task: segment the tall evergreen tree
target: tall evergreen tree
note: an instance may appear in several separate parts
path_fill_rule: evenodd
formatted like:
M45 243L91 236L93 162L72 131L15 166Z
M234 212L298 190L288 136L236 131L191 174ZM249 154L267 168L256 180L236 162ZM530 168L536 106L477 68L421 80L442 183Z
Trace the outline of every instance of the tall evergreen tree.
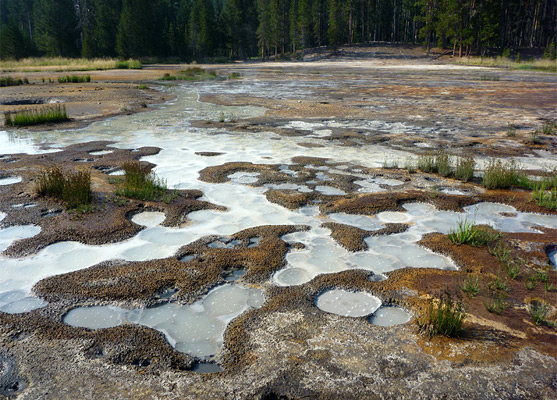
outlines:
M48 56L74 56L78 54L78 47L79 37L77 29L78 24L74 7L72 0L36 0L34 4L34 16L35 28L34 39L39 50L44 54Z
M123 5L117 32L116 49L119 56L123 58L149 56L153 55L153 49L155 44L153 39L154 17L151 0L123 0Z

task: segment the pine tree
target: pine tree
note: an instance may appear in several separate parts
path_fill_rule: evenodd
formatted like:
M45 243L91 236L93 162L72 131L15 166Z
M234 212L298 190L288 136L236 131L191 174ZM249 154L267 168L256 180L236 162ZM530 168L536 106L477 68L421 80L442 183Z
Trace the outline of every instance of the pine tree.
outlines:
M135 58L152 55L155 44L153 39L154 17L150 0L124 0L117 33L116 48L118 55L123 58Z
M34 4L35 40L38 49L44 54L48 56L75 56L78 52L77 44L79 40L77 33L77 21L75 11L72 0L37 0Z
M26 48L26 42L23 34L15 22L10 22L4 25L0 31L0 59L19 59L27 55Z

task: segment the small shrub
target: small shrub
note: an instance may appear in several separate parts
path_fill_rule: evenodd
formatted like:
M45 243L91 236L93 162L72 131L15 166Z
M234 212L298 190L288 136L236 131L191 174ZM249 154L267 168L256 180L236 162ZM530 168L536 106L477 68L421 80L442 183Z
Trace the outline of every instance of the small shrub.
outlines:
M143 168L139 162L125 162L122 167L125 172L124 182L121 190L117 193L126 197L139 199L142 200L155 200L166 194L167 190L165 181L156 177L151 173L147 172L145 168Z
M475 276L469 275L468 275L463 283L462 282L461 288L468 296L468 297L472 298L476 296L481 292L480 287L479 278Z
M458 157L457 160L455 169L454 174L455 178L460 180L464 182L468 182L473 177L475 166L475 160L471 157L464 158Z
M489 189L506 189L516 185L521 187L530 185L529 181L524 174L518 170L515 160L504 162L499 159L491 159L486 168L482 182L485 187Z
M228 79L234 80L235 79L239 79L241 78L241 74L237 72L232 72L228 77Z
M64 174L60 167L52 167L45 170L36 177L36 188L39 196L46 196L56 198L63 201L68 209L82 208L90 203L92 198L91 191L91 179L89 171L79 171L67 174Z
M4 112L5 124L12 127L19 126L26 126L45 123L63 122L69 120L66 110L64 105L57 104L57 105L46 106L39 109L27 110L12 112Z
M148 88L146 85L139 85L137 88L141 90L144 90Z
M417 320L419 330L431 337L435 335L441 335L451 337L459 335L462 329L463 322L466 316L463 306L461 302L454 302L449 294L445 293L440 298L438 303L431 302L426 314Z

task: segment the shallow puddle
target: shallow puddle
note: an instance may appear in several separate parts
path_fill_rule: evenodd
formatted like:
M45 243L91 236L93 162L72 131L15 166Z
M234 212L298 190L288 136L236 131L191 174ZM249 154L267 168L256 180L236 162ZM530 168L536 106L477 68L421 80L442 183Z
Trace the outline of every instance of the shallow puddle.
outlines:
M394 306L382 306L369 318L369 322L374 325L383 326L387 327L408 323L411 319L411 315L407 311L400 307Z
M142 309L126 309L110 306L81 307L70 310L64 317L64 322L72 326L93 329L98 329L114 327L126 323L133 323L148 326L163 333L171 345L179 351L198 357L208 357L216 354L222 346L224 332L228 323L247 310L261 307L265 300L263 294L260 290L245 287L235 284L226 284L212 290L200 300L190 305L183 305L171 302L159 306Z
M317 307L323 311L339 315L351 317L361 317L369 315L375 312L380 307L382 303L380 299L367 292L352 292L339 289L332 289L326 291L318 296L315 303Z

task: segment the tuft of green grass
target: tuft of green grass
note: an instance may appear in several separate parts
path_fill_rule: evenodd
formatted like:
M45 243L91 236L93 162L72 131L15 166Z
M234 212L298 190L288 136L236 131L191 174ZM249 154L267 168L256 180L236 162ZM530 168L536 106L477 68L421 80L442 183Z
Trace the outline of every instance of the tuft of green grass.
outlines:
M161 198L167 194L166 182L162 179L158 178L152 173L144 169L138 161L124 163L122 167L125 172L123 187L117 194L130 198L134 198L142 200L155 200Z
M129 59L127 60L120 60L115 63L115 68L118 69L142 69L142 65L140 61L135 59Z
M530 275L526 278L525 282L525 286L527 290L533 290L537 287L538 283L538 280L535 275Z
M29 80L26 78L20 79L22 78L15 78L8 76L4 77L0 77L0 87L9 86L17 86L25 84L29 84Z
M508 292L511 290L510 289L506 282L499 276L497 276L495 280L490 281L488 284L488 288L493 291L499 291Z
M509 306L507 302L501 296L497 297L497 298L493 297L490 299L485 301L484 304L486 308L489 312L494 313L499 315L503 313Z
M458 336L462 329L463 322L466 317L466 313L461 302L455 302L447 292L440 297L439 302L430 301L430 306L426 313L421 317L417 319L418 329L430 337L437 335L441 335L451 337Z
M139 85L137 88L137 89L144 90L148 88L147 85Z
M440 175L444 177L448 177L452 175L453 171L450 160L449 156L445 153L441 151L437 155L435 159L435 160L437 171Z
M551 310L551 309L547 304L540 301L532 301L529 306L529 312L532 319L535 325L539 326L543 324L547 323L547 318Z
M532 200L536 202L540 206L545 208L549 210L557 210L557 186L553 186L550 191L545 190L544 185L540 185L532 191Z
M509 137L516 137L517 135L517 131L515 127L513 125L509 124L507 127L506 135Z
M556 133L557 131L557 122L555 121L545 121L542 127L542 133L545 135L552 135Z
M464 182L468 182L473 177L475 166L475 161L472 157L468 157L464 158L458 157L456 163L454 173L454 177Z
M415 173L416 171L416 166L413 159L411 158L407 158L405 161L404 167L408 172L409 173Z
M451 242L456 245L469 244L473 243L475 236L476 238L477 230L475 224L466 220L460 220L457 222L457 226L456 230L452 231L448 234L448 237Z
M478 295L481 291L479 278L476 276L468 275L464 281L461 286L461 289L466 293L468 297L472 298Z
M435 173L438 171L435 154L431 153L427 153L429 154L420 155L418 158L417 163L417 167L420 171L428 173Z
M92 198L91 189L91 181L90 172L83 170L65 174L60 167L55 166L41 172L36 178L36 189L39 196L46 196L56 198L63 201L67 209L77 209L86 210Z
M172 81L176 80L185 81L204 81L209 80L224 79L217 75L216 71L212 70L208 71L199 67L191 67L187 69L181 71L176 75L170 75L169 73L165 73L163 77L159 78L159 80L165 80Z
M385 158L385 159L382 166L384 169L398 169L399 167L399 160L394 158L390 158Z
M69 120L66 110L65 105L56 104L58 105L45 106L39 109L27 110L12 112L4 112L5 124L12 127L19 126L26 126L47 123L63 122Z
M504 162L499 159L491 159L486 167L482 183L487 189L507 189L513 186L530 188L531 183L524 173L519 170L514 160Z
M68 75L64 76L58 77L58 82L61 83L83 83L92 81L90 75Z
M241 74L237 72L232 72L228 77L228 79L233 80L237 79L241 79Z

